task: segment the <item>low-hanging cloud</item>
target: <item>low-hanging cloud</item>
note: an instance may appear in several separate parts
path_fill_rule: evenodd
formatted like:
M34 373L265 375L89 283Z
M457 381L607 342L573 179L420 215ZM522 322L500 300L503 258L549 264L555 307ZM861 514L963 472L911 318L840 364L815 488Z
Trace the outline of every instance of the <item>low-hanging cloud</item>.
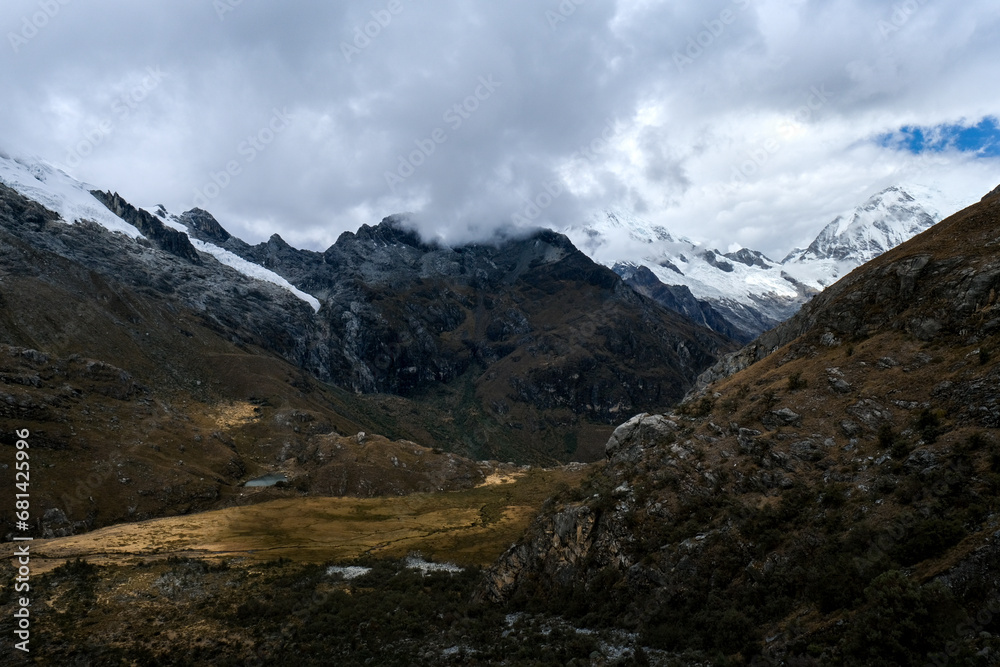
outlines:
M921 155L880 144L876 139L905 127L976 124L1000 109L1000 94L990 85L1000 50L1000 17L990 1L944 6L924 0L904 0L893 5L869 0L716 0L696 4L677 1L517 0L501 3L443 0L430 6L410 0L257 3L228 0L154 0L124 6L109 0L10 0L0 12L5 38L0 143L43 156L98 187L117 190L139 205L164 204L175 210L204 205L235 233L254 242L277 232L295 245L323 249L342 232L405 211L424 236L452 243L489 238L512 227L572 226L603 207L625 207L674 231L718 246L747 245L778 256L807 240L830 217L896 180L949 184L967 198L1000 182L994 159L978 159L962 151Z

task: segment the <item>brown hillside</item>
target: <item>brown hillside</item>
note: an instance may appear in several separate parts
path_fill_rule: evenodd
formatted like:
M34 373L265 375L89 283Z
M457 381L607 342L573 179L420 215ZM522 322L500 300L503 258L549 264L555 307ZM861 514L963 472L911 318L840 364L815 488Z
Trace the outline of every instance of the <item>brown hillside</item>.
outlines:
M991 606L999 600L1000 456L1000 365L996 352L1000 343L1000 200L993 198L971 207L853 273L814 299L800 314L713 369L714 382L673 414L630 419L609 441L609 466L581 492L566 495L498 564L482 588L483 597L530 609L540 604L549 610L639 631L650 645L678 651L723 652L741 663L757 656L767 664L922 664L953 644L962 656L997 655L1000 630ZM976 634L962 632L960 624L985 612L989 617Z

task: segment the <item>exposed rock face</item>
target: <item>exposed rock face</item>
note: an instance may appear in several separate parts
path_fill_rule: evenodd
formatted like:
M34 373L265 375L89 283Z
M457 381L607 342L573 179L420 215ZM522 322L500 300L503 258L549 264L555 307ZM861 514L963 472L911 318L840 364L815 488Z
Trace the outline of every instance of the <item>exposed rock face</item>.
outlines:
M191 229L195 237L203 240L210 241L218 245L224 245L229 239L233 238L210 213L199 208L195 208L187 212L181 216L180 221Z
M481 599L493 602L505 601L517 586L524 584L528 576L540 574L535 569L540 563L544 569L542 574L565 585L571 584L578 575L580 566L591 551L595 514L588 505L572 505L545 519L543 523L533 526L530 541L519 543L506 552L492 572L478 594Z
M664 285L646 266L617 264L613 269L629 285L638 292L650 298L671 310L684 315L696 323L723 334L736 341L745 343L750 341L753 337L746 331L732 324L707 301L696 299L688 286L674 285Z
M194 310L221 335L270 350L320 379L363 394L394 394L418 401L443 387L453 398L434 397L440 406L459 404L462 411L450 416L465 422L463 452L478 457L543 461L598 458L610 425L635 411L663 407L677 401L701 371L731 347L728 341L638 295L609 270L593 263L562 236L548 231L486 245L446 248L424 243L398 217L345 234L324 253L296 250L277 237L253 247L230 235L209 213L195 209L175 220L189 226L192 236L222 247L279 274L323 303L318 314L285 290L238 273L192 247L187 237L164 224L167 214L159 208L156 216L134 208L115 194L97 193L110 209L141 229L148 239L133 240L88 224L67 225L30 217L24 204L9 196L11 211L3 230L33 251L52 253L106 281L119 281ZM433 425L429 425L393 434L417 440Z
M1000 263L997 259L1000 198L969 208L855 272L816 299L802 313L729 360L731 374L722 374L680 412L658 416L639 414L617 428L607 443L608 464L579 491L561 494L536 521L532 530L487 572L479 593L483 599L519 605L526 598L556 613L576 614L569 600L588 595L588 612L676 652L714 650L786 664L834 663L871 665L881 660L914 665L953 646L970 655L991 656L997 644L994 606L1000 595L996 566L1000 505L994 490L1000 466L1000 423L995 391L1000 365L991 353L1000 347ZM875 628L917 627L891 647L868 641ZM981 632L955 635L953 627L979 614Z
M185 234L174 229L168 228L159 220L144 210L137 209L127 202L116 193L104 192L95 190L91 193L114 213L127 222L135 227L161 249L196 264L200 263L199 255Z
M275 272L322 300L323 339L313 338L307 367L317 376L363 393L381 392L418 399L434 387L457 385L470 375L475 375L475 399L489 420L499 421L512 439L522 440L554 423L582 420L610 425L636 410L665 407L679 398L678 388L689 386L698 371L730 346L724 337L705 331L629 289L615 273L592 262L560 234L541 230L525 238L452 248L425 243L397 216L343 235L323 253L294 249L277 236L254 247L230 236L221 246ZM220 239L216 224L188 213L178 219L204 240ZM605 437L580 436L589 442L575 455L591 459L598 456ZM503 450L470 450L475 457L504 458Z
M615 429L606 446L606 455L608 459L615 460L630 447L639 447L666 439L667 435L675 432L678 428L676 423L660 415L650 415L645 412L634 417Z

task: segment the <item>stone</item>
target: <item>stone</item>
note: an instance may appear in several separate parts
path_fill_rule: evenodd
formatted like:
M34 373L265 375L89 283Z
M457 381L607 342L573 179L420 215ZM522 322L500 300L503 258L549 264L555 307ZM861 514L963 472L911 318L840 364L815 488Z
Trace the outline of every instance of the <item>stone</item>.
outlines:
M675 433L678 427L676 423L660 415L651 415L647 413L642 413L633 417L615 429L605 446L605 453L607 458L613 458L624 450L636 447L640 449L651 445L663 438Z

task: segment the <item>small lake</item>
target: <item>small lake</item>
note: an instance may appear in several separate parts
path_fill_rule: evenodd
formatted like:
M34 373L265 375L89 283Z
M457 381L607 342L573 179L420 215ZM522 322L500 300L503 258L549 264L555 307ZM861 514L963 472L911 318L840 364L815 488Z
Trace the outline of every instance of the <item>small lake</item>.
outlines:
M249 481L245 483L244 487L268 487L273 486L279 482L287 482L288 480L284 474L278 473L273 473Z

